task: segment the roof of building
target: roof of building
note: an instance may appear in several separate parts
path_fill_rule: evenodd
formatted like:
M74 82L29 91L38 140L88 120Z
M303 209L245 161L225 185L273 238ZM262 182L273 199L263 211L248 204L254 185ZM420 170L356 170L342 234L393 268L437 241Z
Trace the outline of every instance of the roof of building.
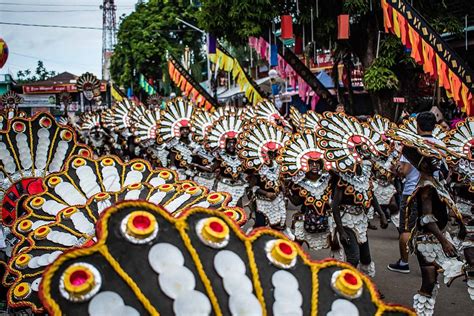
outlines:
M75 80L79 77L75 75L68 72L64 72L45 80L41 81L37 81L28 83L24 83L24 84L29 85L45 85L62 84L75 83Z

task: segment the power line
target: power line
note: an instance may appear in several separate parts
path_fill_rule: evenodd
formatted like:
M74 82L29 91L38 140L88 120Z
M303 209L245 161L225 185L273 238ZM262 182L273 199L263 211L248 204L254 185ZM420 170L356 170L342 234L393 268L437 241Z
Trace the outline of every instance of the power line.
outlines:
M60 65L70 65L68 64L81 66L88 67L92 67L96 65L91 64L86 64L74 62L68 62L64 61L56 60L34 56L18 53L14 52L10 52L10 54L22 57L31 59L44 61Z
M58 28L69 29L75 29L94 30L102 30L102 28L100 27L95 27L77 26L57 25L34 24L20 23L0 22L0 24L7 25L21 26L36 27Z
M103 30L102 28L98 27L76 26L60 25L56 25L34 24L20 23L6 22L0 22L0 25L12 25L17 26L38 27L54 28L73 29L94 30ZM191 29L170 29L168 30L158 30L154 32L157 33L165 33L163 34L171 33L192 32L198 32L197 30Z
M62 10L8 10L0 9L0 12L20 13L56 13L75 12L95 12L100 13L103 11L100 9L95 10L87 9L82 9ZM128 9L126 9L119 9L116 11L124 11Z
M54 13L58 12L62 13L67 12L101 12L101 10L80 10L82 9L76 10L5 10L1 9L0 12L20 13Z
M0 2L0 5L22 6L28 6L57 7L98 7L98 5L86 4L47 4L29 3L25 3L5 2ZM118 5L118 7L129 8L134 8L134 6L122 6Z

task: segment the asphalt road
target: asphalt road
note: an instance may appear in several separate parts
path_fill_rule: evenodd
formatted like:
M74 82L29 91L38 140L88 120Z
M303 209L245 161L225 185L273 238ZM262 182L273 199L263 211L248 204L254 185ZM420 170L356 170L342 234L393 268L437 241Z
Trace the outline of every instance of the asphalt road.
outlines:
M387 230L369 230L369 241L372 257L376 265L376 275L374 279L378 289L385 295L385 301L400 304L411 307L413 296L419 288L421 284L421 274L415 257L411 255L409 261L411 273L407 274L392 272L386 269L387 264L395 262L399 258L398 243L398 232L391 223ZM435 307L435 315L445 316L474 315L474 302L470 300L467 290L466 284L460 279L456 279L449 288L445 286L441 277L437 278L441 285ZM326 250L321 252L312 254L314 259L323 259L327 254ZM373 224L378 224L376 220Z

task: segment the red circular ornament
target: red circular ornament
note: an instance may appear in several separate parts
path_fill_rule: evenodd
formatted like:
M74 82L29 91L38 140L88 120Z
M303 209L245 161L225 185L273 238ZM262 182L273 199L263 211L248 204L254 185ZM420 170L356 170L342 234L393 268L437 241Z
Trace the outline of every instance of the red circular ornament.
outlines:
M135 228L142 230L148 229L150 227L151 223L150 219L147 217L142 215L138 215L134 217L132 222Z
M82 270L76 270L78 271L74 271L70 276L70 283L76 286L79 286L84 284L88 281L89 277L88 273L86 271Z
M47 128L48 128L52 125L52 121L49 118L45 117L46 118L42 118L44 119L40 121L40 122L42 126L42 127Z
M344 274L344 280L348 283L352 285L356 285L358 282L357 278L352 274L351 273L348 273Z
M289 255L293 253L293 251L291 247L292 246L290 246L286 243L283 242L279 244L279 247L282 252L287 255Z
M223 232L224 228L219 222L214 221L210 223L209 226L212 230L218 233L219 233Z
M23 132L25 128L25 125L24 124L20 122L16 122L13 126L13 129L17 132Z
M356 135L351 138L352 142L354 142L356 144L360 144L362 141L361 137L357 135Z
M89 151L84 149L81 149L79 152L79 154L83 157L89 157L90 155Z

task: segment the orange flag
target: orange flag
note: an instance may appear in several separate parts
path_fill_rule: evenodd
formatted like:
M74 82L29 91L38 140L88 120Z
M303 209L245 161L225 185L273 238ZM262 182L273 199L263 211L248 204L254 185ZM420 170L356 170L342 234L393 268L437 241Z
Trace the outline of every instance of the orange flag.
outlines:
M408 24L408 32L412 50L411 53L411 57L419 64L423 63L423 58L420 51L420 37L418 33L410 26Z
M398 14L397 16L399 25L400 33L400 38L402 42L405 47L410 48L407 32L407 23L405 18L402 14Z
M385 32L389 32L392 28L391 15L390 9L391 11L391 7L389 7L386 1L387 0L382 0L381 4L382 4L383 13L384 21Z

